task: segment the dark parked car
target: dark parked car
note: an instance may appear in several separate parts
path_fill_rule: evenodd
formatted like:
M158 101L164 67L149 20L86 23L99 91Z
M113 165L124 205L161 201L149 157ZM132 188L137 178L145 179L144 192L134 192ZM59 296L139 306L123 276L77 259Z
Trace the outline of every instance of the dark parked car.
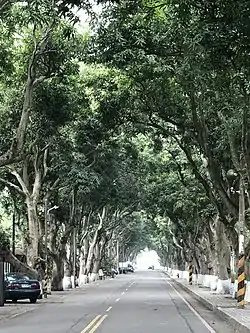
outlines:
M13 302L17 302L17 300L28 299L29 299L31 303L36 303L37 299L38 299L41 292L40 287L39 281L33 278L26 274L20 273L7 273L5 276L5 300L12 300Z
M128 272L132 272L133 274L134 270L134 269L132 265L130 264L128 264L127 270Z
M152 265L147 268L150 270L154 270L154 265Z

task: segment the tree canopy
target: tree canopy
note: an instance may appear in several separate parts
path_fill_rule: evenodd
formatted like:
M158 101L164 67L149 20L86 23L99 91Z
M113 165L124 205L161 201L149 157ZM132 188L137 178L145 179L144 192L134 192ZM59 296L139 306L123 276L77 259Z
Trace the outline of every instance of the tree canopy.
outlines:
M246 1L219 0L206 2L189 0L153 1L131 0L109 1L2 1L0 3L1 34L0 39L0 187L9 193L2 205L7 214L16 211L18 232L23 236L21 246L27 250L27 262L17 267L24 270L35 269L41 278L44 274L43 262L47 251L53 264L53 286L58 289L63 276L69 277L77 272L82 282L89 273L96 274L102 262L115 262L118 243L126 260L134 260L139 252L146 247L157 250L163 264L184 269L191 259L199 272L205 273L212 270L222 279L227 279L230 251L238 254L238 235L242 226L237 218L243 200L247 209L244 213L247 257L250 253L249 220L250 161L249 156L249 7ZM89 16L89 27L84 31L78 28L80 9ZM10 262L16 264L6 243L8 236L1 228L0 245L8 249ZM94 8L97 4L100 9L97 14ZM44 234L48 222L49 234ZM239 193L244 187L243 196Z

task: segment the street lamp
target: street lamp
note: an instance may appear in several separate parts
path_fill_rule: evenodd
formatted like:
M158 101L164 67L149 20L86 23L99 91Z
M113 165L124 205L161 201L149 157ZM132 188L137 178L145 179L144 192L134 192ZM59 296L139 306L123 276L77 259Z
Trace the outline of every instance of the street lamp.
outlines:
M44 281L45 279L44 292L44 298L47 298L48 290L48 253L47 249L48 245L48 227L47 223L48 217L51 211L59 208L59 206L56 206L56 205L48 209L48 200L46 197L45 201L44 210L44 216L45 222L44 220L45 226L44 225L45 237L45 276Z
M15 257L15 234L16 222L15 224L16 210L14 205L14 207L12 219L12 252Z
M2 255L0 251L0 307L3 307L4 305L4 264L5 258L4 259L4 254L3 252Z
M239 252L238 263L238 285L237 300L237 304L238 308L244 308L245 304L244 298L246 289L245 282L245 188L243 170L243 164L241 164L241 169L237 174L232 170L227 171L227 177L233 179L239 178L239 189L237 192L232 185L230 191L233 193L239 193L239 201L238 234L238 248Z
M56 206L56 205L49 209L48 210L48 206L47 199L45 199L45 259L47 263L47 251L48 235L48 225L47 223L48 217L51 211L59 208L59 206Z
M116 243L117 247L116 251L117 253L116 252L117 257L117 271L119 274L119 241L117 238L117 245Z

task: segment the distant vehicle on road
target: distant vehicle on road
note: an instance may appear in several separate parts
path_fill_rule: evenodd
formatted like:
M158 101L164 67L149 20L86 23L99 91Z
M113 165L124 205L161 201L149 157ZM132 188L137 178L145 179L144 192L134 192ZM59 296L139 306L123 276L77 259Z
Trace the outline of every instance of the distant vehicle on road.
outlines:
M150 270L154 270L154 265L152 265L147 268Z
M119 265L119 273L122 274L127 274L128 272L132 272L133 274L134 270L133 266L130 262L126 261L128 262L120 262Z
M38 299L41 292L40 287L39 281L33 278L26 274L20 273L16 273L12 272L14 273L9 273L5 274L5 300L12 300L13 302L17 302L18 300L29 299L31 303L36 303L37 299Z

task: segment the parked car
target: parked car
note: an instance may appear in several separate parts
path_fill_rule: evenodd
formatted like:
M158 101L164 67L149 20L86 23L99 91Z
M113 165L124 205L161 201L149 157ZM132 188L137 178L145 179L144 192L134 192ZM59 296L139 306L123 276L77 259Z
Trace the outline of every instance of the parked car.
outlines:
M132 272L133 274L134 270L134 269L132 265L130 264L128 264L127 269L128 272Z
M119 274L127 274L127 268L125 267L119 267Z
M154 270L154 265L152 265L147 268L150 270Z
M11 301L16 302L19 300L25 299L29 299L31 303L36 303L37 299L38 299L41 292L40 287L39 281L33 278L27 274L20 273L16 273L12 272L14 273L9 273L5 274L5 300L13 300Z

